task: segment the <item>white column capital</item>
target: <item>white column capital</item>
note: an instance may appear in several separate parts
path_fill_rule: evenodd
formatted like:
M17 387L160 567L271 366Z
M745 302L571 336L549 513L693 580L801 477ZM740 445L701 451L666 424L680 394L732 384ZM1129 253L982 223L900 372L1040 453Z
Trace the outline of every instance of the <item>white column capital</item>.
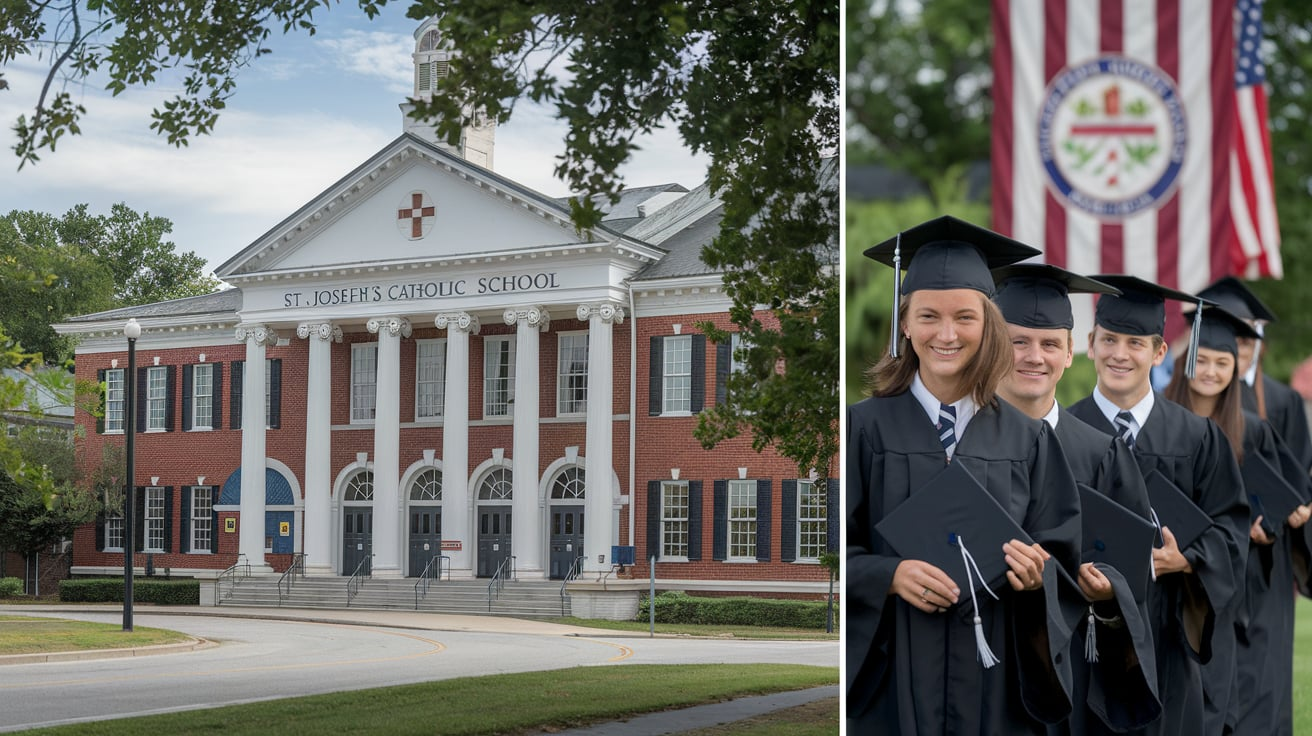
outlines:
M395 317L383 317L370 319L367 324L367 328L370 333L381 334L385 330L389 335L393 336L410 337L411 333L411 325L408 319L393 316Z
M321 323L301 323L297 328L296 333L299 338L306 339L312 336L316 337L323 341L329 341L338 343L342 342L342 338L343 334L341 328L329 322Z
M549 330L551 317L546 307L539 305L519 308L507 308L502 315L506 325L515 325L521 322L526 322L529 327L537 327L542 331Z
M235 330L235 340L244 343L252 339L256 345L271 345L276 344L278 337L277 332L270 326L263 324L241 324Z
M433 322L438 329L454 329L475 334L480 333L481 327L478 317L465 312L450 312L437 314Z
M604 322L616 324L621 324L626 316L623 307L616 303L607 301L596 303L578 305L576 313L579 321L589 321L591 317L597 316Z

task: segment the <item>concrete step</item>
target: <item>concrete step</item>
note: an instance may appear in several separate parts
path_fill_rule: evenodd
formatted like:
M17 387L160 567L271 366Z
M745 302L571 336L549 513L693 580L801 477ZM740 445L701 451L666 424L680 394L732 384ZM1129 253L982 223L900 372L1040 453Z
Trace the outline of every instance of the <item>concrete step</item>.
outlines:
M222 591L220 605L341 609L339 608L419 610L446 613L543 617L562 616L560 581L508 581L488 609L488 580L430 582L428 593L416 603L414 579L365 579L354 599L347 602L347 577L317 577L297 578L292 585L290 594L280 599L277 576L254 576L238 580L231 590ZM564 614L570 612L568 595L565 599Z

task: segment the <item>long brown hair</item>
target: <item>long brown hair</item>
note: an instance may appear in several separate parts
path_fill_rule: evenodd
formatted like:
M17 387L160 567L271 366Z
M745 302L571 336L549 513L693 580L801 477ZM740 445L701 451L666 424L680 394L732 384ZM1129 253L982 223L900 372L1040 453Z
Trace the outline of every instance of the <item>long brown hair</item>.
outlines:
M974 359L966 366L960 378L961 385L970 387L970 393L977 406L995 405L997 385L1013 367L1013 353L1005 320L997 306L981 292L980 297L983 309L983 326L980 348ZM893 358L888 350L877 364L868 370L866 376L870 395L878 397L894 396L908 391L919 368L919 358L904 334L898 334L899 358ZM906 324L909 311L910 295L905 295L899 306L899 323Z
M1234 373L1231 380L1218 397L1210 417L1220 428L1226 436L1238 463L1243 463L1243 438L1245 427L1239 383L1242 379L1239 375L1238 362L1236 358ZM1172 377L1163 392L1166 398L1195 412L1189 380L1185 375L1184 362L1188 357L1182 354L1176 358Z

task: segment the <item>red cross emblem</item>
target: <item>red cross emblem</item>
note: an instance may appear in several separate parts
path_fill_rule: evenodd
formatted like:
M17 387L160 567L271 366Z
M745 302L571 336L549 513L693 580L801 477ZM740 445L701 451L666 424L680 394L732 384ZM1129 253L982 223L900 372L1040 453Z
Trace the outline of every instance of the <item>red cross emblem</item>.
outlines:
M403 199L402 206L397 210L398 229L410 239L415 240L422 238L431 227L435 213L435 207L425 192L415 191L409 194L409 207Z

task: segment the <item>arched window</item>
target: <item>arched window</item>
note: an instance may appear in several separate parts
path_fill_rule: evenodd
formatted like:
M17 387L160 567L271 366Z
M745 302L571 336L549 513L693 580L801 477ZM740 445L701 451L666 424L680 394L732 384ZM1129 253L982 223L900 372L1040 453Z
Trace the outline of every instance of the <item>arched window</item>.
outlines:
M428 468L418 474L413 481L410 488L410 500L415 501L442 501L442 472L436 468Z
M372 471L364 470L358 472L348 479L343 497L344 502L365 502L373 500L374 489Z
M439 48L441 37L438 29L433 29L426 32L421 38L417 50L419 52L423 52L432 51Z
M511 470L506 468L496 468L485 475L479 485L478 498L482 500L511 500L513 493L513 475Z
M567 467L556 475L551 485L551 499L581 499L585 497L586 486L584 469L576 467Z

